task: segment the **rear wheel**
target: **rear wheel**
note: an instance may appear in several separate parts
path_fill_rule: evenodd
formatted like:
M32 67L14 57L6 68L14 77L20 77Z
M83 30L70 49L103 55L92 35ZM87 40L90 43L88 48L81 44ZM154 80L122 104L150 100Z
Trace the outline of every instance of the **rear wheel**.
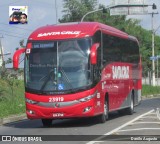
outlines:
M41 119L42 123L44 127L50 127L52 124L52 119Z
M104 110L103 114L102 114L98 116L98 121L101 123L105 123L105 122L108 118L108 104L106 100L104 103Z
M131 115L134 113L134 96L132 92L131 98L130 107L126 109L125 110L126 114Z

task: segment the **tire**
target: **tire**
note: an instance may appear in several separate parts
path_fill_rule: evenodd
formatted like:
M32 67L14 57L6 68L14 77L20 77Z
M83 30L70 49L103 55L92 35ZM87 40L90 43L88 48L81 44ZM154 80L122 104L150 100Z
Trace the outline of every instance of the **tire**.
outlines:
M50 127L52 124L52 119L41 119L42 123L44 127Z
M130 107L126 109L125 108L125 113L129 115L132 115L134 112L134 96L132 92L131 98Z
M103 114L99 115L98 118L99 123L105 123L108 118L108 104L106 100L104 103L104 110Z

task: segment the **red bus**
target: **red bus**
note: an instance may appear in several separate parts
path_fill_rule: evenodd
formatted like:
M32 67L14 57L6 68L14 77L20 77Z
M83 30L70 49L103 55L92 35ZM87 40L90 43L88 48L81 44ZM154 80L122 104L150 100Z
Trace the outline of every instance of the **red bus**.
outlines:
M17 69L19 62L19 58L22 53L25 53L25 89L26 111L27 117L30 119L41 119L44 126L49 126L52 124L52 120L57 119L89 117L96 116L99 122L104 123L108 117L108 113L113 111L122 110L128 114L133 114L134 107L140 103L141 99L141 90L142 86L141 81L141 77L142 69L138 43L137 39L115 28L96 22L82 22L80 23L71 23L55 25L49 25L36 29L29 37L27 43L26 48L20 49L15 52L13 59L14 68Z

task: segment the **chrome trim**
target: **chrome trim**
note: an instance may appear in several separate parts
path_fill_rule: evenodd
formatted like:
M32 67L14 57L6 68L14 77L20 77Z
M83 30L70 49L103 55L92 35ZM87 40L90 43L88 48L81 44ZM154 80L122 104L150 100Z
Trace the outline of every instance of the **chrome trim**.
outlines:
M75 101L61 102L54 102L52 103L40 102L37 103L38 106L49 107L57 108L55 107L59 108L63 107L70 106L80 103L78 100L73 100Z
M79 100L90 96L91 96L91 99L95 97L97 95L98 91L97 91L92 95L91 95L81 98L77 100L70 101L64 102L52 102L54 103L50 102L39 102L35 105L46 107L58 108L70 106L75 105L81 103L83 103Z

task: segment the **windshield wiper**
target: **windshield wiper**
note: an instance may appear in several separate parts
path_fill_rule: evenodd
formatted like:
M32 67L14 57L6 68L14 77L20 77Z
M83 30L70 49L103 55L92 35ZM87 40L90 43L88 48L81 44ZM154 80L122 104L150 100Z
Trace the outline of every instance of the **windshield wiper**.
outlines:
M49 75L44 76L47 77L42 86L40 90L41 92L43 90L50 79L50 75L55 71L53 70L52 70L47 74ZM55 78L55 73L54 76ZM45 77L43 77L43 78L44 78Z
M64 71L62 67L59 67L59 69L62 74L64 78L64 79L69 86L71 91L74 92L74 90L69 78L68 77ZM47 83L48 83L50 79L50 76L53 72L54 74L54 78L56 76L53 69L47 74L47 75L40 79L42 79L46 78L46 79L40 89L41 92L45 87Z
M62 67L59 67L60 72L62 73L65 79L65 80L70 87L72 92L74 91L72 84L71 84L70 80L64 71Z

